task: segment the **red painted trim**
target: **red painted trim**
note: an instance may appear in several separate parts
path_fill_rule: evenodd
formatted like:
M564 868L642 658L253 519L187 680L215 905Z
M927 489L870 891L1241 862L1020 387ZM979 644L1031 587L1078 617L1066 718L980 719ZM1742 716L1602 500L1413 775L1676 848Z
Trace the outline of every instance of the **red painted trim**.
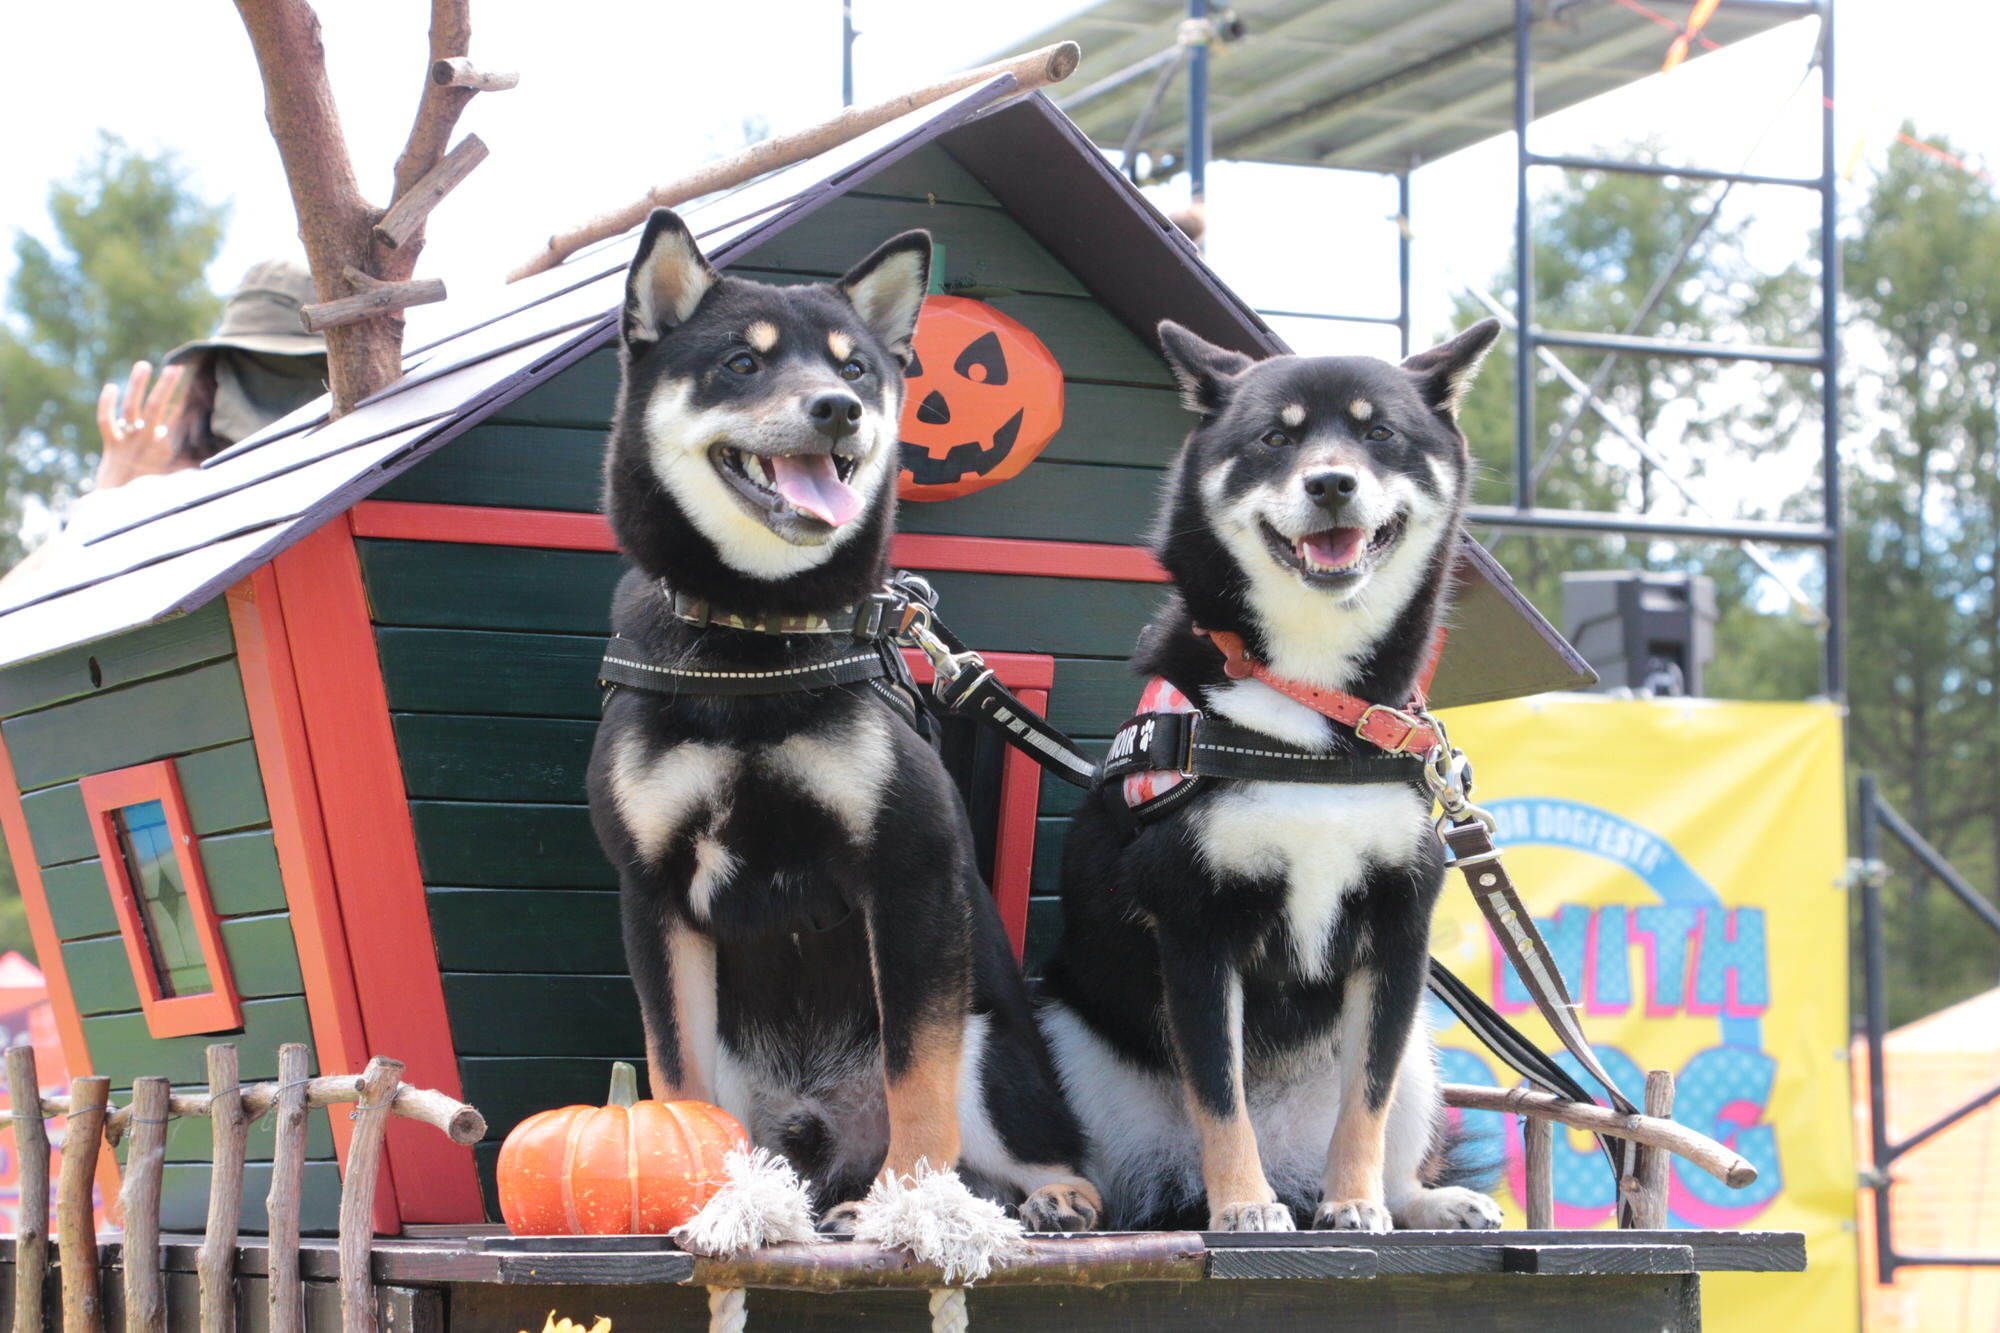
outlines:
M359 502L351 512L355 536L522 546L575 550L612 551L617 549L605 519L596 514L373 500ZM915 569L1163 583L1168 577L1143 547L1088 543L910 533L899 533L892 539L891 558L896 565Z
M226 595L238 660L307 1002L318 1069L324 1072L361 1072L369 1057L324 826L275 572L265 565ZM397 1232L399 1212L393 1181L385 1170L374 1197L377 1230ZM347 1115L328 1110L338 1162L345 1168L353 1126Z
M1164 583L1168 577L1143 547L1089 543L909 533L898 533L892 540L891 557L898 566L926 570Z
M4 833L28 923L68 1071L71 1077L93 1072L81 1016L68 979L61 946L22 805L22 794L4 737L0 735L0 833ZM100 1153L97 1184L108 1211L114 1212L119 1189L119 1175L115 1153Z
M150 1035L157 1039L223 1032L242 1028L242 1006L223 944L174 761L167 759L82 777L79 786ZM116 811L153 800L161 803L196 931L198 944L212 987L203 993L176 996L167 994L149 940L140 893L132 880L117 828Z
M348 523L337 521L322 527L272 562L282 606L301 609L284 624L368 1050L404 1061L406 1082L460 1097L461 1085L431 930L415 839L360 569ZM391 1120L387 1153L403 1223L460 1223L481 1220L483 1213L471 1152L414 1122Z
M1003 761L995 837L992 893L1017 961L1023 957L1036 840L1041 769L1034 759L1016 747L1008 746ZM1053 657L1037 654L997 653L981 655L1001 683L1017 693L1023 704L1039 713L1046 713L1048 692L1053 683ZM913 650L904 650L905 659L918 683L927 686L935 677L927 657Z
M362 537L453 542L609 552L617 549L606 520L601 514L394 501L367 500L357 503L350 512L354 536Z

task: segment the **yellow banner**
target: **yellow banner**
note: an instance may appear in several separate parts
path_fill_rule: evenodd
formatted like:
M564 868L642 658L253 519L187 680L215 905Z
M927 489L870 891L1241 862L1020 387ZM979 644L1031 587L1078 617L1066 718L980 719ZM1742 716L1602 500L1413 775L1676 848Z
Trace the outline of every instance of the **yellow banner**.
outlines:
M1758 1167L1759 1180L1735 1191L1676 1158L1670 1189L1671 1226L1805 1232L1810 1269L1802 1275L1711 1275L1704 1280L1706 1326L1714 1330L1855 1329L1858 1313L1848 1042L1846 849L1840 718L1832 706L1555 696L1450 711L1444 721L1476 769L1476 800L1495 815L1511 872L1557 959L1600 1059L1636 1103L1648 1069L1671 1070L1677 1081L1676 1119L1731 1146ZM1440 905L1432 945L1436 955L1548 1050L1560 1049L1454 875ZM1609 1226L1616 1196L1610 1171L1588 1135L1558 1133L1553 1167L1557 1226ZM1463 1127L1495 1157L1504 1142L1508 1225L1522 1225L1520 1124L1496 1113L1467 1113ZM1489 1084L1514 1081L1461 1025L1439 1031L1446 1081ZM1590 1086L1566 1052L1561 1061Z

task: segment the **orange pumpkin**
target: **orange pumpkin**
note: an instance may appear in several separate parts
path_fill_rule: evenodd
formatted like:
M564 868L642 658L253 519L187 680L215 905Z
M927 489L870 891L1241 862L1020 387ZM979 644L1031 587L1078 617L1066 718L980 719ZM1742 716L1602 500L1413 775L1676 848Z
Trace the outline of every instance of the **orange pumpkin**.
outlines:
M749 1147L743 1126L721 1109L698 1101L639 1101L634 1066L614 1063L609 1104L601 1107L578 1105L541 1112L522 1121L505 1139L498 1162L498 1190L503 1219L514 1234L662 1234L688 1221L725 1183L724 1158L730 1149Z
M905 500L929 501L963 496L1018 476L1035 458L1062 425L1065 384L1059 363L1032 331L988 304L962 297L935 294L925 299L914 339L914 356L905 373L906 395L902 419L899 494Z

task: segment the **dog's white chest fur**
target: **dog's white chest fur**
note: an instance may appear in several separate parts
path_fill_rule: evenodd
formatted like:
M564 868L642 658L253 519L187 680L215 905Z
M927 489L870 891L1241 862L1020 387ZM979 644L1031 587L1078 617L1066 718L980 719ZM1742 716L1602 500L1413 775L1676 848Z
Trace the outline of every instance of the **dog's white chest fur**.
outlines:
M895 759L890 719L871 710L825 732L796 735L778 744L745 749L691 742L652 752L643 737L629 732L619 738L611 769L611 789L621 817L643 856L656 861L677 838L692 834L695 866L689 893L697 919L706 917L713 890L734 869L738 857L722 836L734 802L746 782L760 778L790 787L832 814L860 849L868 847Z
M1407 862L1415 855L1428 826L1420 799L1409 788L1390 786L1339 787L1255 782L1214 797L1198 815L1197 843L1210 871L1261 879L1282 875L1286 884L1285 913L1293 965L1302 978L1310 980L1324 976L1344 897L1359 888L1371 867Z
M1285 915L1294 968L1308 981L1324 976L1344 897L1359 887L1372 867L1404 863L1414 858L1429 832L1428 806L1411 788L1398 785L1341 786L1286 783L1247 783L1214 797L1198 812L1195 828L1203 859L1212 872L1261 879L1283 876L1286 887ZM1326 718L1261 682L1244 679L1212 693L1209 706L1231 720L1308 749L1323 749L1332 742Z

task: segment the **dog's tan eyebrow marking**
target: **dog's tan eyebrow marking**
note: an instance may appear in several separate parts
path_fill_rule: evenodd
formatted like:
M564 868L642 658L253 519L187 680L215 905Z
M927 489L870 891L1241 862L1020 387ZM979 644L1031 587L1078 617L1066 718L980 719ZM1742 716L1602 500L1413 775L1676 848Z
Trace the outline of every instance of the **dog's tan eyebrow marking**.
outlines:
M1374 414L1374 407L1370 401L1361 398L1357 398L1349 404L1349 412L1358 421L1365 422L1370 420Z
M1301 405L1296 403L1285 406L1281 413L1281 420L1286 426L1296 428L1304 422L1307 410Z
M848 334L838 331L831 331L828 335L828 343L830 351L835 359L844 361L853 354L855 347L855 340Z
M768 321L757 321L748 326L745 332L746 341L756 351L761 354L767 354L776 346L779 336L777 327Z

